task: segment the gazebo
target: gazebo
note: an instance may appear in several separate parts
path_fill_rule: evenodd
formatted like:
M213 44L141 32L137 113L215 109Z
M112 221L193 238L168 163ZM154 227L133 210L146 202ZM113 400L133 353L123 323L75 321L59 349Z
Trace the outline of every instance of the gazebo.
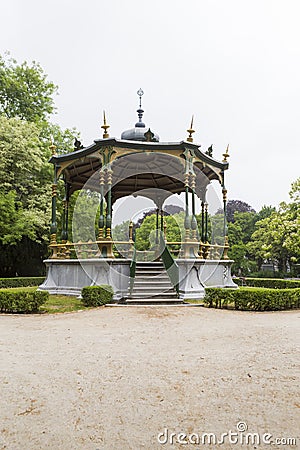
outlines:
M228 245L226 219L227 191L225 185L225 172L228 168L228 146L221 162L213 158L211 152L201 152L201 146L193 142L193 119L189 128L187 139L179 142L160 142L159 136L143 123L142 94L141 88L138 92L139 98L138 121L133 128L123 132L120 139L110 137L108 133L109 126L104 118L102 139L96 139L89 147L84 147L76 139L74 152L57 156L53 143L51 162L54 167L54 180L52 188L52 214L50 247L51 255L45 262L47 269L47 277L40 289L59 294L79 295L83 286L109 284L114 288L114 300L128 303L141 301L158 302L181 302L188 298L203 299L206 286L236 287L231 278L231 261L227 257ZM130 222L127 241L114 241L112 231L113 208L116 201L127 196L139 196L151 199L156 206L156 235L151 249L148 253L136 251L132 221ZM74 192L82 189L99 193L98 232L85 241L71 242L68 232L69 224L69 199ZM223 243L208 242L208 215L207 188L213 179L219 182L223 197L224 219L222 226ZM169 196L183 193L185 198L184 233L180 241L168 242L166 238L166 229L163 215L164 203ZM57 184L59 179L63 179L65 188L64 207L61 231L58 235L56 214L57 200ZM195 206L198 197L201 205L201 225L197 224Z

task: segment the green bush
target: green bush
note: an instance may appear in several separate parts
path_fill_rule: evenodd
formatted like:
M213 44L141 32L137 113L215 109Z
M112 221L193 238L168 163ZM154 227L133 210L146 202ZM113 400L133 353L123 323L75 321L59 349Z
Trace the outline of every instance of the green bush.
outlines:
M259 287L275 289L287 289L300 288L300 280L277 279L273 278L252 278L248 277L250 278L235 278L234 281L237 284L241 286L241 285L254 287Z
M233 307L238 310L270 311L300 308L300 288L296 289L283 289L251 288L237 289L207 288L204 300L205 304L209 307L220 308L228 308L228 306Z
M40 285L44 281L45 277L18 277L16 278L0 278L0 288L10 288L19 287L36 286Z
M251 278L283 278L287 276L287 274L286 273L281 271L267 270L260 270L260 271L248 273L248 276Z
M29 313L36 312L40 309L38 308L47 301L49 297L49 293L45 291L37 291L33 292L23 291L18 292L0 291L0 312L9 313Z
M107 285L102 285L98 286L92 286L84 287L81 292L82 297L82 301L85 306L98 306L106 304L111 302L113 297L113 290L111 286Z

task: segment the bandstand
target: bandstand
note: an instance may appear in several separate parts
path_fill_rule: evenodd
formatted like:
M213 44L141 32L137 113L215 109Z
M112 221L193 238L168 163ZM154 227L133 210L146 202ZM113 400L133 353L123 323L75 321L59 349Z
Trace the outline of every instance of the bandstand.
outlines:
M114 300L121 302L181 302L187 299L202 299L205 294L205 287L236 287L231 278L231 261L227 257L228 248L226 214L227 191L225 185L225 172L228 168L228 147L224 154L222 162L215 160L209 152L202 152L199 145L193 142L193 122L188 130L188 139L178 142L160 142L159 136L144 124L141 100L144 91L139 90L138 121L133 128L123 132L120 139L111 138L108 133L108 126L104 114L103 137L94 141L92 145L84 147L77 140L73 152L61 155L55 154L55 145L51 146L53 154L50 160L54 167L54 179L52 190L51 256L45 262L47 269L47 278L40 288L54 294L80 295L83 286L109 284L114 288ZM113 208L116 201L127 196L139 196L151 199L156 206L156 231L153 244L148 253L136 251L132 221L130 222L127 241L115 241L112 231ZM69 203L73 192L83 189L99 193L98 224L97 233L85 241L72 242L69 235ZM207 189L212 180L217 180L222 191L224 212L223 239L221 243L209 242ZM168 242L166 238L166 228L163 215L164 203L172 194L183 194L185 199L184 233L180 241ZM57 184L61 178L64 182L65 195L61 230L57 231ZM198 196L201 206L201 222L199 227L196 218L196 200Z

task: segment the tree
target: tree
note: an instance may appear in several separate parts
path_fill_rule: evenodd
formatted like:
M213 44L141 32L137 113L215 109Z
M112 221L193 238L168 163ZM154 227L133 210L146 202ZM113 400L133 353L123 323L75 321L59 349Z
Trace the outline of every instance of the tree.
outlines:
M179 214L179 213L184 211L183 208L177 205L165 205L163 208L163 212L165 217L170 215ZM157 208L153 208L143 213L142 217L134 224L134 229L139 228L143 222L146 217L151 216L155 214L156 216Z
M15 193L14 199L18 208L22 207L28 217L34 218L34 222L37 228L40 228L41 233L45 234L50 218L50 213L48 212L49 196L49 188L52 176L50 172L45 151L40 141L39 137L40 131L38 126L34 124L14 118L8 119L0 115L0 192L5 195L11 192Z
M138 250L148 250L155 243L156 233L156 214L154 214L145 217L141 225L136 230L136 246ZM179 242L183 240L184 230L184 213L178 213L180 214L169 215L164 217L164 221L167 227L166 226L167 241L172 242ZM160 221L159 226L160 228Z
M42 260L47 254L47 246L49 239L49 228L51 209L51 185L53 181L53 166L47 162L51 154L49 147L51 136L54 138L58 153L72 151L74 137L78 137L78 132L74 130L63 130L57 125L50 123L48 119L49 115L54 112L54 105L53 96L57 90L56 86L51 82L47 81L47 77L40 66L33 62L30 66L25 62L18 66L15 60L0 57L0 185L1 235L0 244L1 258L0 273L13 275L21 272L17 261L34 261L36 273L42 270ZM58 223L62 212L63 184L60 181L58 188ZM28 274L32 274L30 268L23 265ZM35 255L32 259L28 258L28 251Z
M10 191L5 194L0 191L0 215L1 219L0 224L0 243L5 245L6 244L15 244L22 239L22 236L25 235L30 234L30 226L28 222L24 211L20 202L16 202L16 191Z
M228 254L230 258L234 260L233 267L233 273L241 273L242 275L246 275L250 272L257 271L263 261L260 252L254 253L250 251L251 247L247 244L252 241L252 236L256 229L256 224L260 219L265 218L265 219L274 212L275 208L265 206L257 213L253 211L243 212L234 211L234 220L228 223L228 237L230 246Z
M34 62L29 65L26 61L19 65L16 60L8 57L4 58L0 56L0 112L9 118L16 117L31 122L44 121L48 119L50 114L54 113L54 103L53 96L57 91L57 86L52 82L47 80L47 77L38 63Z
M229 200L227 203L226 212L226 216L227 222L234 222L234 216L235 212L255 212L255 211L250 205L243 201L239 200ZM221 214L223 213L223 209L221 208L215 213L217 214Z
M100 201L100 194L89 190L81 190L75 192L71 197L69 212L69 228L68 232L70 241L76 242L81 241L86 242L91 239L94 240L97 238L98 234L99 205Z
M253 234L251 242L249 242L247 247L250 254L258 261L260 266L266 259L274 263L278 264L280 270L285 270L288 257L288 255L283 245L284 241L285 228L282 222L281 217L279 212L274 212L271 216L261 220L256 223L256 229Z
M251 242L247 245L248 250L254 257L262 262L267 259L278 266L279 270L285 272L293 263L297 263L300 259L300 239L299 235L300 223L300 178L292 184L290 195L291 203L282 202L279 207L279 211L273 211L270 216L256 222L256 228L252 236Z
M128 219L127 221L123 221L123 222L115 226L112 231L112 235L114 240L117 241L128 241L129 237L129 228L130 222Z

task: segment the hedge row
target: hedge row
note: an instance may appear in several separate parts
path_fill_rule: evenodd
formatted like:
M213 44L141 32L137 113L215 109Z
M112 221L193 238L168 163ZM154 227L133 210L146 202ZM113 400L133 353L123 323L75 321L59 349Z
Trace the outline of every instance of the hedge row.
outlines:
M9 288L22 287L35 286L39 286L44 281L45 277L18 277L16 278L0 278L0 288Z
M84 287L81 292L82 297L82 301L85 306L100 306L111 302L113 297L113 290L111 286L107 285L101 285L99 286L92 286Z
M287 289L300 288L300 281L296 280L265 278L236 278L235 277L234 282L240 286L245 285L245 286L254 287L259 287L275 289Z
M300 288L296 289L254 289L249 289L207 288L204 300L205 304L209 307L220 308L225 308L232 307L238 310L271 311L300 308Z
M14 292L10 292L0 291L0 312L9 313L30 313L39 311L39 307L47 301L49 297L49 293L45 291L26 292L24 291Z

